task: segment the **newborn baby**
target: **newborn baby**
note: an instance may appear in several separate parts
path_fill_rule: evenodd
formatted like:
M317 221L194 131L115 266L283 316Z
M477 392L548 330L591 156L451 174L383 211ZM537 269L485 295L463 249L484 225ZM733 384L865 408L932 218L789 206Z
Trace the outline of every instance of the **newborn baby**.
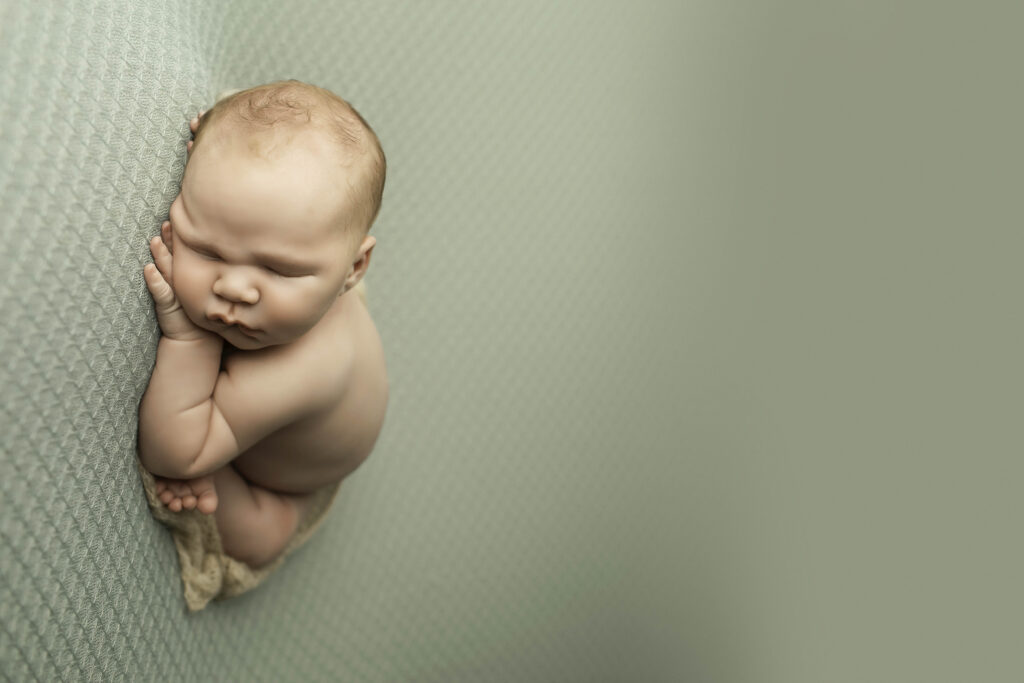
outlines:
M367 234L379 211L385 176L385 159L375 133L349 104L328 91L296 81L283 81L236 92L190 123L194 135L181 187L161 232L149 245L155 262L144 267L144 278L154 301L161 332L155 367L139 408L139 455L142 466L155 476L160 500L171 510L196 509L215 518L225 554L258 568L277 558L293 536L315 490L341 481L370 455L382 427L389 395L382 343L362 296L362 283L377 239Z

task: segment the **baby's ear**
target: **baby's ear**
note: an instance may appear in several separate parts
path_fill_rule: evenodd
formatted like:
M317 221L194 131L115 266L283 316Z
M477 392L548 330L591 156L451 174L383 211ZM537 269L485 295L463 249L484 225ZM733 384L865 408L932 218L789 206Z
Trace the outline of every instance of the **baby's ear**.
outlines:
M376 238L368 236L362 242L353 262L353 266L356 272L364 272L368 268L372 253L376 243Z
M366 236L363 241L360 247L359 252L360 257L364 257L368 259L376 243L376 238L372 236Z
M365 275L370 262L373 249L376 243L375 237L367 236L363 241L358 250L352 263L352 268L345 280L345 290L350 289L360 282Z

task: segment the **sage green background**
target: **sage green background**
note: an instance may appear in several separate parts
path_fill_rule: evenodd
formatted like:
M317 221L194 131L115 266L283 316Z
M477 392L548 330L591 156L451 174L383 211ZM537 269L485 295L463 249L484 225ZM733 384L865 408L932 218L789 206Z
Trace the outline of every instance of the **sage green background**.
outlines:
M0 448L1 670L7 680L174 681L1019 681L1022 676L1021 432L1020 192L1022 184L1021 13L1008 3L860 2L354 2L117 0L37 2L0 3ZM322 531L258 591L187 616L170 535L149 514L134 464L136 412L153 364L159 331L140 271L182 174L188 119L220 91L280 78L317 82L350 100L379 132L391 166L367 288L388 358L392 392L388 419L374 456L348 480Z

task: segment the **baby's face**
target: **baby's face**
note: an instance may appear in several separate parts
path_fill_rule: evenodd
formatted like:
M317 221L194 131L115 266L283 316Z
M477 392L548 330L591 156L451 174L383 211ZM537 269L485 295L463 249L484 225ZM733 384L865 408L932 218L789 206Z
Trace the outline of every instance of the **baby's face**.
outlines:
M248 142L226 140L197 148L189 160L181 191L170 207L173 255L172 285L187 315L196 325L219 334L235 347L247 350L291 342L312 328L335 303L352 268L352 254L341 230L334 228L347 202L340 195L337 166L313 146L291 139L276 150L281 156L270 162L253 157L246 149Z

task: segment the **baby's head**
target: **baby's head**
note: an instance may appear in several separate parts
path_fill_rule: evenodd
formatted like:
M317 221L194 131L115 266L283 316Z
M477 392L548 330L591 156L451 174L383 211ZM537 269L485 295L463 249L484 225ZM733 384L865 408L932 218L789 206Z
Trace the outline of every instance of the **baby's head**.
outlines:
M256 348L295 339L313 326L338 299L364 276L376 239L367 235L380 209L386 169L385 157L374 131L348 103L327 90L293 80L260 85L223 98L201 118L179 193L170 210L174 245L174 287L190 319L242 348ZM263 339L242 334L233 323L261 331Z
M334 202L337 218L332 227L347 233L351 242L359 244L368 233L380 209L386 173L386 160L376 134L357 111L347 102L328 90L295 80L288 80L261 85L226 96L205 113L195 134L190 165L195 164L196 152L205 145L245 153L251 158L270 164L281 160L298 145L313 153L323 165L319 169L333 194L322 198L325 203Z

